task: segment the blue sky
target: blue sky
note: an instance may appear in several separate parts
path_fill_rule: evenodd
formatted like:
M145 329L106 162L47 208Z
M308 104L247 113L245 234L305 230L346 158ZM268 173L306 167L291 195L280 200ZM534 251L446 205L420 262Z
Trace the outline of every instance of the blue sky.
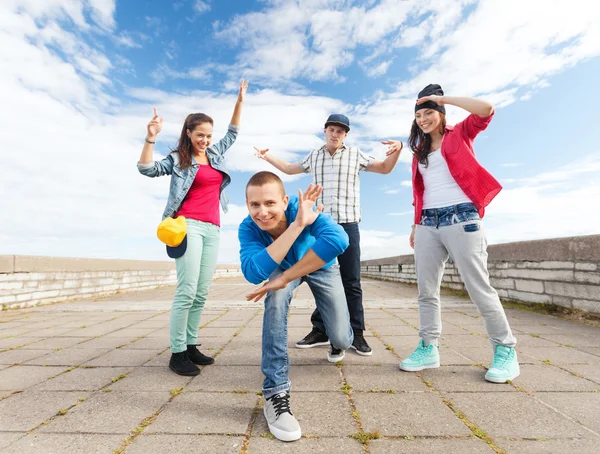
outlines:
M238 262L237 226L246 213L243 189L251 173L272 167L253 156L253 146L269 147L276 156L295 162L323 143L322 126L329 112L347 113L353 126L347 142L382 160L386 149L378 142L390 138L407 139L417 92L428 83L440 83L448 95L481 97L495 103L497 113L489 128L474 142L478 159L505 187L487 210L485 221L490 243L599 233L600 153L594 134L599 100L597 80L600 69L600 13L591 0L543 2L448 0L331 1L327 0L219 1L7 0L0 9L0 95L2 124L0 162L5 171L0 181L0 210L5 216L0 228L0 254L13 254L166 260L164 249L154 234L167 197L169 178L147 179L135 167L154 105L166 121L156 147L156 158L162 158L175 143L184 118L189 112L206 112L215 119L215 138L226 132L240 77L250 80L240 136L226 157L234 180L227 190L233 206L223 218L220 263ZM389 175L362 173L362 245L364 259L411 253L408 240L412 218L409 149L405 149L395 170ZM309 176L284 179L289 194L309 185ZM466 116L463 110L448 108L448 121L453 124Z

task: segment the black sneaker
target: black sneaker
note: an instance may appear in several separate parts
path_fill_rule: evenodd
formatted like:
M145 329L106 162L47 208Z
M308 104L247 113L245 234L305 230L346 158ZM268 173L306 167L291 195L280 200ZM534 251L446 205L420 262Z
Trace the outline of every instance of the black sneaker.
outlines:
M353 342L351 346L359 355L364 356L372 356L372 350L366 341L363 335L355 333Z
M327 335L321 331L315 328L313 328L309 334L300 341L295 344L296 348L311 348L313 347L329 345L329 340Z
M202 353L197 349L197 345L187 345L187 351L189 359L196 365L209 365L214 363L214 358L207 356Z
M190 359L186 350L182 352L172 353L169 364L169 368L179 375L188 376L195 376L200 374L200 370Z

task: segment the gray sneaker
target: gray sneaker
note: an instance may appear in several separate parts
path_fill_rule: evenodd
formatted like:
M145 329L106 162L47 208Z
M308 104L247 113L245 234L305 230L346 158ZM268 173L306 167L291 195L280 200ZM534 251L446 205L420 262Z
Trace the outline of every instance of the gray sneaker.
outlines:
M282 441L293 441L298 440L301 436L301 429L298 422L291 411L289 403L290 396L289 392L282 392L264 399L264 405L263 410L270 432L278 439Z
M329 346L327 358L330 363L336 363L342 361L345 357L345 350L340 349L336 348L332 345Z

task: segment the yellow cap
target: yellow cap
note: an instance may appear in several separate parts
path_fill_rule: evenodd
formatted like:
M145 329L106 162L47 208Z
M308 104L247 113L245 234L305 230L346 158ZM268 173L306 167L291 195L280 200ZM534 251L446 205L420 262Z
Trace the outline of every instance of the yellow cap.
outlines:
M160 223L157 229L157 236L160 241L171 247L176 247L180 245L186 236L187 230L186 219L182 215L174 219L169 216Z

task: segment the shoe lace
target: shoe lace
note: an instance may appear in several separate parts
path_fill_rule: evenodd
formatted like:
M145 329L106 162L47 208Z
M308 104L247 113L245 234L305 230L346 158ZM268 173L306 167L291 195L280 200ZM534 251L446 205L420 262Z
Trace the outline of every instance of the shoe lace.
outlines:
M409 358L413 360L419 360L427 356L430 352L430 348L428 347L424 347L418 346L413 352L410 356Z
M361 348L365 348L368 346L363 336L355 336L354 341L354 345L357 347Z
M269 400L271 400L277 417L286 412L292 414L290 407L289 401L289 397L290 397L288 393L281 393L271 397Z
M318 338L321 334L321 332L316 329L313 328L310 333L305 337L306 341L311 342L312 342Z
M502 369L507 363L511 361L512 357L512 350L507 350L497 349L494 355L493 361L490 368Z

